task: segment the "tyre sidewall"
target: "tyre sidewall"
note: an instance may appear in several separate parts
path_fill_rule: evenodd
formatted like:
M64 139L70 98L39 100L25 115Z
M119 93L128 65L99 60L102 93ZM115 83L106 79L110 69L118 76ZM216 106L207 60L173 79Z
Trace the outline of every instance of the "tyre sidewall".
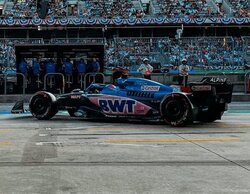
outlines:
M176 94L178 95L170 95L165 97L160 106L161 110L161 115L166 123L176 127L179 126L183 126L187 124L187 123L191 121L191 105L188 99L184 96L180 94ZM172 104L170 103L180 103L177 105L180 113L176 115L176 118L172 118L175 116L171 115L168 115L166 110L170 107L168 106Z
M40 120L46 120L52 118L57 112L57 107L55 103L49 94L45 93L38 93L33 96L30 102L30 103L29 107L31 112L33 116ZM35 112L34 109L34 104L35 102L39 97L41 100L44 99L44 103L46 103L46 105L44 104L46 107L46 111L40 114Z

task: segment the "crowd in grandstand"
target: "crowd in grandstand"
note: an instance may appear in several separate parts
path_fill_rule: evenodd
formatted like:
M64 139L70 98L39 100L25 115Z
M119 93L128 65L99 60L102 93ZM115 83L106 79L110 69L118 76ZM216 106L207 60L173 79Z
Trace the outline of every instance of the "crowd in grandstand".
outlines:
M122 0L82 0L73 2L65 0L50 0L46 6L45 15L48 17L69 17L102 18L114 18L118 17L123 18L135 17L140 18L146 16L163 15L169 17L187 17L191 18L202 17L207 17L224 16L226 7L231 7L227 12L228 16L232 15L235 17L250 17L249 0L228 0L226 3L222 0L178 0L180 1L172 0L150 0L144 7L142 1ZM3 11L3 17L7 16L16 18L29 17L27 18L39 17L38 13L47 1L41 3L43 4L36 3L39 1L31 0L10 0L5 3L12 3L10 10L7 5ZM154 13L154 11L158 7L161 11L158 13ZM137 1L137 6L133 3Z
M64 17L71 14L74 15L75 15L75 9L73 10L73 14L71 9L68 15L67 12L67 5L66 1L61 1L53 0L49 2L48 6L48 10L47 15L51 17Z
M200 38L199 37L195 39L188 39L183 38L182 40L172 40L161 42L160 45L163 49L165 56L168 56L169 64L176 66L179 64L180 59L184 58L188 58L188 62L191 67L195 68L208 69L212 68L219 69L228 69L241 68L245 62L243 56L243 43L242 39L238 38L210 38L206 37Z
M109 42L106 49L106 53L105 57L106 57L107 66L112 66L110 67L117 65L127 66L131 65L131 62L135 60L138 65L141 63L141 59L144 57L150 58L152 62L153 60L153 56L152 54L155 50L149 41L149 39L136 39L130 38L132 39L117 39L109 41Z
M119 66L131 68L131 71L135 71L142 62L143 57L149 58L151 63L158 63L162 66L168 66L176 69L180 63L181 59L185 58L188 60L188 64L191 68L204 70L209 69L243 69L245 62L245 46L242 38L235 38L229 37L225 38L207 37L197 37L193 38L181 38L180 40L165 38L117 38L108 40L105 51L105 59L104 63L107 68L111 69ZM0 64L4 64L10 67L16 66L14 44L21 44L20 40L9 41L3 39L0 43Z
M119 17L121 16L127 18L136 12L132 9L133 5L131 0L114 0L110 1L102 0L93 1L89 0L86 0L84 1L85 5L81 11L80 9L80 15L90 17L97 17L110 18Z
M250 17L250 5L249 0L228 0L232 6L232 10L234 15L237 17Z
M243 47L244 47L242 38L217 38L199 37L197 38L184 38L180 40L170 39L151 39L154 41L139 39L118 39L108 44L106 51L107 67L112 67L117 65L122 66L133 67L133 65L140 64L143 57L149 57L151 62L159 63L163 66L166 65L176 70L182 58L187 58L189 66L193 69L204 69L202 70L211 69L242 69L245 63Z
M0 41L0 63L1 65L6 64L8 65L6 66L13 67L16 61L15 51L14 46L15 42L7 40L7 39Z
M31 18L36 16L37 14L37 8L36 1L32 0L22 1L15 1L17 0L13 1L13 6L9 11L8 9L5 13L6 16L17 18L27 17Z
M197 16L204 17L213 16L211 15L215 13L212 12L212 9L208 4L206 0L197 0L199 1L192 0L186 1L188 0L182 0L176 1L166 0L168 1L157 0L157 3L160 7L162 11L162 14L165 15L173 17L181 17L188 16L192 18Z

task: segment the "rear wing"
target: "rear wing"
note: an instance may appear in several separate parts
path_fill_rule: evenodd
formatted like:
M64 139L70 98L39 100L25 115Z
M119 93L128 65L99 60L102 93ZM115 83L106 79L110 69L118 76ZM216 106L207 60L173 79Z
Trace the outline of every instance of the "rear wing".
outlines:
M190 86L191 91L194 95L198 95L202 93L212 93L214 97L215 96L220 99L223 99L225 103L230 103L232 99L233 86L228 80L226 77L222 78L218 77L205 77L199 82L193 82L189 84Z

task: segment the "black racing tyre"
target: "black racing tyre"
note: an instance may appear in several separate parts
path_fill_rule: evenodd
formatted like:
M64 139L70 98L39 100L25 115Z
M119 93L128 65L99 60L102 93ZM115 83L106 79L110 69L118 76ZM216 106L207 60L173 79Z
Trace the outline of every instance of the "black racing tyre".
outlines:
M56 100L54 95L47 92L38 92L31 98L29 106L31 112L34 117L40 120L47 120L52 118L58 111L56 103Z
M172 126L178 127L179 126L185 126L187 123L193 121L191 120L192 110L191 105L189 101L186 97L181 94L172 94L166 97L165 97L161 103L160 108L161 115L165 121L167 123L171 125Z

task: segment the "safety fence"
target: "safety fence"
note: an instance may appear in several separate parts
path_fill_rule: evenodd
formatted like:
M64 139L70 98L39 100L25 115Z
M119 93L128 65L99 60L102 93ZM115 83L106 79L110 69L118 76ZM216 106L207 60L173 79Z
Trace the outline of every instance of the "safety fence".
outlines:
M45 90L54 93L63 94L61 93L70 92L78 87L84 90L91 84L94 83L102 84L107 83L112 83L112 79L111 76L106 76L102 73L95 73L79 74L78 77L73 77L69 75L65 75L60 73L50 73L43 76L38 76L33 80L28 80L24 74L20 73L10 74L0 75L0 94L31 94L41 90ZM241 92L250 93L250 70L241 76L237 75L239 74L229 76L226 72L216 73L210 73L208 72L202 75L189 75L189 82L200 80L205 76L227 77L235 86L236 92L240 92L239 88L243 87ZM178 80L174 79L179 75L168 73L151 73L151 80L159 82L163 84L174 85L178 85ZM128 76L142 78L142 74L133 74Z
M40 90L50 91L51 92L60 94L65 93L65 91L69 92L76 88L80 88L84 90L91 84L94 83L103 84L105 81L105 77L103 73L95 73L79 74L77 81L74 85L72 75L65 75L61 73L49 73L44 76L36 76L33 80L28 80L26 76L22 73L10 74L7 73L0 77L0 87L3 88L3 94L20 94L33 93Z

